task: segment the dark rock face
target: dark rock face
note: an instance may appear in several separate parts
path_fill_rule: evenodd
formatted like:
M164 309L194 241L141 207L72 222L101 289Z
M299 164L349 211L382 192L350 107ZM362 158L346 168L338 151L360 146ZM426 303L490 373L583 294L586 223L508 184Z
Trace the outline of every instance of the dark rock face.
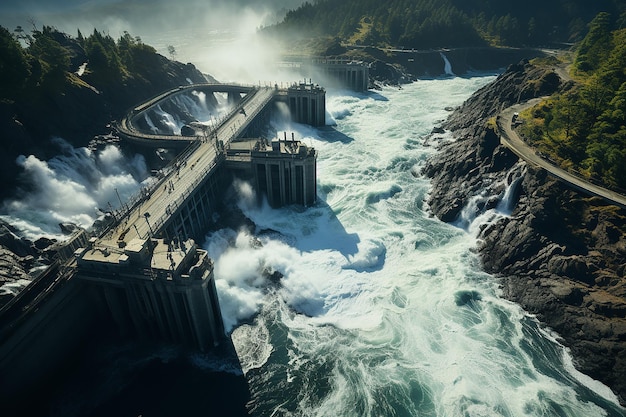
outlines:
M482 193L488 196L502 196L502 188L518 179L517 190L512 200L517 203L510 216L480 230L478 250L484 269L500 277L504 295L538 317L546 325L558 332L573 354L578 369L612 388L624 403L626 399L626 294L626 211L606 204L599 199L586 197L551 178L543 171L538 171L527 166L499 144L499 139L488 122L503 109L515 103L554 92L559 86L554 73L521 62L508 68L497 80L477 92L452 114L444 126L454 132L457 141L443 145L440 152L429 161L424 170L434 184L428 204L435 215L447 222L456 220L473 197ZM486 204L476 210L484 210L490 207Z
M490 47L460 48L448 50L409 50L385 51L371 46L354 50L336 49L343 55L350 58L359 57L372 64L370 71L370 78L376 83L394 85L411 82L420 77L438 77L445 74L445 65L444 56L450 64L453 73L462 74L471 71L492 71L499 68L504 68L512 62L544 56L545 53L537 49L500 48ZM559 83L559 79L554 73L553 82Z
M32 263L37 252L29 241L19 238L16 233L17 232L13 227L1 220L0 221L0 288L9 282L13 285L12 289L8 291L7 287L0 291L0 308L10 300L20 289L19 281L27 282L31 279L27 273L28 269Z

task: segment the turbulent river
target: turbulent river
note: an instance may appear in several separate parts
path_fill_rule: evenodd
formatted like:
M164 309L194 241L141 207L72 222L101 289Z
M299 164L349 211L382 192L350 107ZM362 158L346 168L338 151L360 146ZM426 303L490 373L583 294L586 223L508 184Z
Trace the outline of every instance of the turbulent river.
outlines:
M224 318L250 391L249 413L262 416L625 416L609 389L574 370L571 358L552 333L516 305L500 298L497 278L482 272L474 249L477 222L493 221L507 213L497 209L477 219L468 218L458 226L443 223L429 214L425 201L431 185L419 172L426 158L436 152L436 142L452 139L445 133L426 140L432 128L448 115L446 108L457 106L483 85L496 78L492 73L424 80L403 87L359 94L342 91L327 92L328 121L334 128L317 129L275 121L275 132L288 131L318 151L318 203L310 208L290 207L275 210L253 204L255 194L247 183L235 183L239 208L256 224L256 231L221 230L208 234L203 246L215 261L216 283ZM23 215L21 225L35 234L46 227L32 225L38 213L46 213L50 223L66 220L90 222L87 209L117 201L116 191L125 198L137 189L147 174L142 160L125 161L114 147L97 154L75 149L64 159L46 163L32 158L21 161L43 186L54 206L32 208L41 198L20 199L6 205L11 222ZM219 361L197 359L198 366L220 370ZM82 179L76 163L99 178ZM67 201L88 201L75 208Z
M222 308L252 393L251 410L259 415L346 416L584 416L623 415L609 389L574 371L571 359L555 337L519 307L500 298L497 279L481 271L476 255L471 250L476 244L472 223L463 229L433 219L424 203L430 183L418 173L425 159L435 151L434 140L424 141L432 127L447 116L446 107L454 107L495 76L481 75L418 81L401 89L388 89L363 95L331 92L327 98L327 108L336 125L336 131L320 131L294 126L302 139L318 149L318 205L305 210L291 208L272 210L247 205L248 188L241 186L241 207L260 229L269 231L258 236L263 246L252 245L249 235L227 230L208 236L205 246L214 258ZM260 271L278 271L283 277L277 284L261 277ZM495 211L472 221L492 221L505 214ZM252 319L251 323L237 325L237 319Z

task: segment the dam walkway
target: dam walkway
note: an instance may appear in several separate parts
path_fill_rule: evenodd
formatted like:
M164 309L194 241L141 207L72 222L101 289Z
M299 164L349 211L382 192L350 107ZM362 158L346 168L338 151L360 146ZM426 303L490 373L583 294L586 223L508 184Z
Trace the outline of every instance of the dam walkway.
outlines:
M55 262L0 310L0 365L15 384L0 387L10 391L29 386L34 366L44 372L66 358L63 350L73 348L88 335L95 318L108 317L124 335L141 335L207 350L225 336L213 274L213 265L206 252L196 244L214 220L228 176L226 162L231 144L241 140L267 122L275 100L286 103L294 121L319 126L325 122L325 90L317 85L300 83L288 88L210 84L184 86L163 93L133 108L115 127L122 139L150 148L178 148L178 155L140 193L109 212L104 226L96 231L82 230L58 251ZM314 204L316 151L296 141L279 140L271 146L257 147L245 164L260 190L264 190L279 204ZM210 124L194 123L192 135L172 135L153 132L140 126L149 111L161 111L161 106L173 109L178 102L177 94L227 93L229 110ZM44 349L45 346L64 346L58 349Z
M191 142L186 148L167 169L157 185L146 195L125 211L118 213L119 221L116 227L112 228L109 233L99 239L99 244L117 247L120 240L129 241L136 237L144 239L151 234L158 234L176 207L182 205L185 200L208 175L210 175L224 156L222 150L241 134L274 97L277 92L274 88L266 87L251 89L244 99L214 126L204 131L203 135L192 138L177 136L151 135L127 128L129 117L123 119L120 128L125 138L132 137L138 140L149 140L154 142L183 140Z

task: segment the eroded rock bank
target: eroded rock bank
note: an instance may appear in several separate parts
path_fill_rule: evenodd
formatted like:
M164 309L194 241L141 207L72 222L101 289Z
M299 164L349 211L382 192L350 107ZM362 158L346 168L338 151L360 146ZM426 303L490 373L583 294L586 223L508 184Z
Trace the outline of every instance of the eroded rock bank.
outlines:
M540 171L528 166L500 144L494 121L499 111L513 104L549 94L567 87L551 69L539 68L525 61L510 67L492 83L478 91L450 116L443 127L453 132L456 140L442 145L439 153L427 162L423 172L432 179L433 189L428 202L433 213L446 222L458 221L464 208L473 207L474 215L496 207L509 186L514 193L507 195L515 205L511 215L479 230L478 251L485 269L499 277L505 297L519 304L560 335L564 344L570 348L578 369L612 388L622 403L626 403L626 280L626 211L574 191Z
M491 71L504 68L512 62L539 57L544 57L550 54L545 50L534 48L468 47L449 49L416 50L412 49L381 49L373 47L346 47L335 44L333 48L326 51L322 55L342 56L349 59L362 59L371 64L370 71L370 80L374 87L381 85L395 85L413 82L419 78L437 77L443 75L448 71L457 74L464 74L468 72ZM450 67L446 68L447 63Z

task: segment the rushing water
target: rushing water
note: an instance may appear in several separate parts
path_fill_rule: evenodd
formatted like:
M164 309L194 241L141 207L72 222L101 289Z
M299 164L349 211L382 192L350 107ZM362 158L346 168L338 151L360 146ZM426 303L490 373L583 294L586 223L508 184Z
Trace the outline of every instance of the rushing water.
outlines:
M58 146L59 155L47 161L43 161L32 155L19 157L16 164L22 168L24 178L29 190L1 203L0 218L19 228L25 237L34 240L42 236L64 240L58 223L73 223L87 228L105 212L120 206L120 201L128 199L142 187L152 181L144 157L140 155L126 156L117 146L109 145L95 151L85 148L74 148L62 139L54 138L50 140Z
M494 220L511 212L505 201L497 209L477 219L468 214L456 226L443 223L431 216L425 203L430 184L419 172L426 158L436 152L435 142L452 139L446 135L425 141L432 127L447 116L446 107L460 105L471 93L494 78L491 74L418 81L401 89L390 88L364 94L329 92L327 98L328 120L335 128L318 129L275 121L274 130L292 132L318 150L318 203L311 208L288 207L277 210L256 206L253 188L242 182L235 183L240 208L258 227L253 231L224 229L211 233L203 244L215 261L216 283L226 326L236 350L251 393L249 413L262 416L626 416L608 388L575 371L570 357L554 336L516 305L500 298L497 279L483 272L474 253L476 222ZM117 190L126 196L141 186L147 175L142 158L125 159L114 147L97 153L66 148L63 156L46 163L31 157L19 161L40 185L31 195L4 204L8 219L34 235L52 230L59 221L91 222L96 208L114 201ZM196 366L237 373L227 365L199 356L192 361ZM197 415L204 413L192 404L184 404Z
M426 157L437 150L424 142L432 127L447 114L444 108L457 105L494 76L478 75L469 77L423 80L398 90L390 88L362 95L337 91L327 96L327 107L337 130L316 130L300 126L277 126L277 130L295 130L302 140L318 149L318 205L305 209L290 207L277 210L254 206L250 187L239 183L240 207L257 224L256 241L245 231L222 230L208 236L205 246L216 261L217 286L223 313L252 393L251 412L264 416L615 416L624 414L607 388L576 372L565 349L556 342L555 337L516 305L499 298L498 280L482 271L472 250L477 240L471 232L433 219L425 205L430 183L418 173ZM280 280L266 278L274 271L283 275ZM489 220L508 214L492 212Z

